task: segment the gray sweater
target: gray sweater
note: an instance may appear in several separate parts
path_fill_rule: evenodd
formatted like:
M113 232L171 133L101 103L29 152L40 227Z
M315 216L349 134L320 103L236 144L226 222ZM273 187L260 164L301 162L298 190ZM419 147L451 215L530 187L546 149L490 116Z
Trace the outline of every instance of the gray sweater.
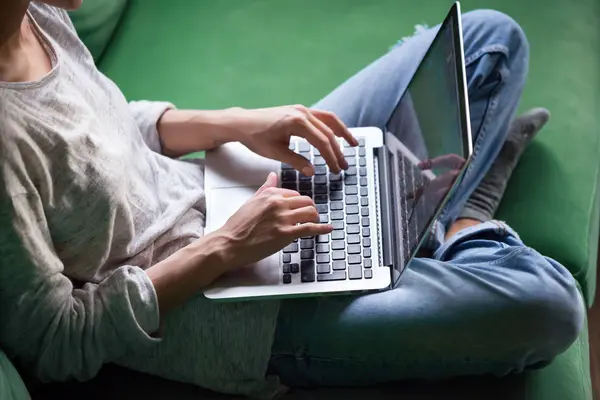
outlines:
M277 378L265 378L278 311L278 302L211 303L200 294L160 322L155 290L144 270L203 235L205 201L202 166L163 157L155 123L170 103L127 102L116 86L96 69L91 56L79 39L65 11L32 3L28 13L52 60L53 70L37 82L0 83L0 347L45 381L92 378L105 362L113 362L142 371L224 392L269 397L277 389Z

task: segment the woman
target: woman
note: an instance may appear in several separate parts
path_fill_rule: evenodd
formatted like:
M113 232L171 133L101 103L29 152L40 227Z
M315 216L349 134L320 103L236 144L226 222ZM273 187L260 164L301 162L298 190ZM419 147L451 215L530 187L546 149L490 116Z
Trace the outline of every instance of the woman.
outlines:
M549 117L540 109L511 122L527 73L528 44L516 22L499 12L477 11L463 17L468 83L475 143L474 160L460 188L443 213L432 236L439 239L433 259L414 259L397 289L368 295L224 304L209 302L198 291L218 277L277 251L298 237L330 233L332 226L314 223L317 213L311 199L277 187L275 175L219 231L203 236L204 195L202 167L168 158L238 140L258 154L286 162L309 175L314 167L288 150L290 134L304 136L319 149L334 173L347 166L334 140L337 135L356 145L345 126L383 126L408 83L410 74L432 40L435 29L412 38L353 77L311 109L289 106L255 110L233 109L210 111L176 110L170 103L126 102L118 88L97 70L62 8L77 7L78 0L16 0L2 6L0 24L0 172L3 182L0 200L0 309L2 324L0 346L43 380L89 379L108 362L224 392L269 398L283 386L362 385L415 377L426 378L482 373L504 374L548 362L573 342L582 326L584 308L574 280L563 266L525 246L506 224L491 221L509 177L527 143Z

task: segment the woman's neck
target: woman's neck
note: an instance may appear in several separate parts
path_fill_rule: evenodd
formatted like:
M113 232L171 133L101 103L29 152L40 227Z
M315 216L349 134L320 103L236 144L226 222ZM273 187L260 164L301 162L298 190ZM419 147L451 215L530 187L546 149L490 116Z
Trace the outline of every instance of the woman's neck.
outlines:
M0 81L11 82L22 82L38 80L48 73L52 68L51 58L33 30L34 29L28 18L27 13L23 17L19 26L12 34L5 34L0 40Z

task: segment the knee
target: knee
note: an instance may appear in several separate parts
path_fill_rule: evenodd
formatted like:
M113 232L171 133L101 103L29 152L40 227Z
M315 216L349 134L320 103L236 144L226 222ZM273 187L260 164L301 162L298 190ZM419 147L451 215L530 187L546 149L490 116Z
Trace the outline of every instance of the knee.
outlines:
M515 332L517 336L515 340L519 343L518 347L530 356L530 360L523 360L523 367L542 361L549 361L567 349L577 338L583 326L585 317L585 306L574 279L568 271L560 264L535 253L536 257L520 261L529 263L521 266L523 270L530 271L520 284L521 300L515 305L517 318Z
M462 17L465 40L473 43L476 49L481 49L485 47L506 53L506 55L513 63L518 64L514 67L521 67L526 72L529 59L529 44L526 36L520 25L511 17L499 11L486 9L482 9L465 13Z

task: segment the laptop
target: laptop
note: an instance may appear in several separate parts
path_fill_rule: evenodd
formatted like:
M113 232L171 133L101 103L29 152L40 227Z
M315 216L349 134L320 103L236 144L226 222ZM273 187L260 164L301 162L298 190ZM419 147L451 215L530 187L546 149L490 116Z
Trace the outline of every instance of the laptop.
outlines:
M253 195L272 170L280 174L280 186L298 191L313 198L322 223L331 223L335 229L331 234L297 239L279 252L256 263L224 275L204 290L205 297L216 300L242 300L339 294L384 290L396 286L407 265L422 245L432 225L458 183L472 153L460 10L458 1L452 7L383 130L376 127L350 128L351 133L358 139L359 145L353 148L340 139L339 144L350 167L339 174L330 173L318 150L301 138L293 138L289 147L315 164L315 176L305 176L286 165L256 155L239 143L229 143L207 153L205 164L205 183L207 207L206 234L218 229Z

